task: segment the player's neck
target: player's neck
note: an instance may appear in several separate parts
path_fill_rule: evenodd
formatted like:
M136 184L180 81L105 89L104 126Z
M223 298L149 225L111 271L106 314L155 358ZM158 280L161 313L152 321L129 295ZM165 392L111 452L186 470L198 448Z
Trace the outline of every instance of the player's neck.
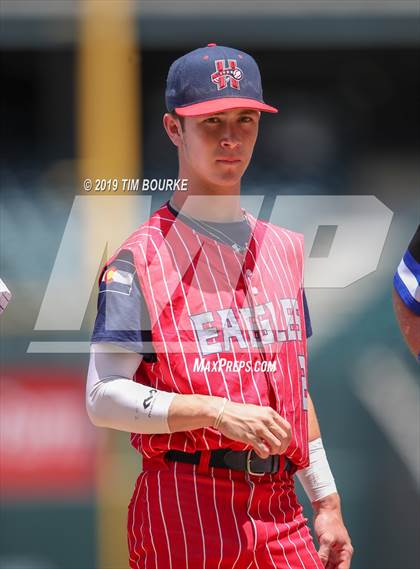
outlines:
M198 194L192 194L188 191L180 191L176 190L172 195L170 201L171 205L178 211L193 218L211 222L227 222L242 221L243 215L240 205L240 198L239 194L229 195L212 194L208 195Z
M196 219L201 219L205 221L222 222L228 222L239 221L243 219L243 215L240 204L240 184L230 187L215 187L207 185L200 180L194 180L188 177L187 191L175 190L172 195L170 201L172 206L178 211Z

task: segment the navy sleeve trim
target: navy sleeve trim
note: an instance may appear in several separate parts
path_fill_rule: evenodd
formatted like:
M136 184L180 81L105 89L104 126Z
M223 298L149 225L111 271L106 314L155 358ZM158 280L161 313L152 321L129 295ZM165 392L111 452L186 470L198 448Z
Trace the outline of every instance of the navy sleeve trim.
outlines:
M394 287L401 299L404 303L411 311L420 316L420 302L416 301L412 296L397 272L396 272L393 279Z

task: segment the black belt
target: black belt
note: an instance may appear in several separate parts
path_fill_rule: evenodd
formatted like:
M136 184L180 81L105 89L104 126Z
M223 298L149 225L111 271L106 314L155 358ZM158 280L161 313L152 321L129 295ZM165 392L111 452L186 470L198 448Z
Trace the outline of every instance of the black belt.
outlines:
M252 449L248 451L235 451L228 449L219 449L211 451L209 467L228 468L235 470L245 471L250 474L262 476L265 474L274 474L278 472L280 468L280 455L271 455L265 459L260 458ZM190 453L174 450L172 450L165 453L165 458L170 461L181 462L198 465L201 458L201 451ZM284 471L286 472L292 470L292 463L286 456Z

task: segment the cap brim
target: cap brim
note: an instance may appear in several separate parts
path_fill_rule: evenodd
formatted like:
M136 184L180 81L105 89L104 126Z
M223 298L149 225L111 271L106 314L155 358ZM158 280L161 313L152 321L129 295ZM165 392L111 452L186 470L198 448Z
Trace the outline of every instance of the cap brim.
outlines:
M181 116L196 116L210 114L238 108L244 108L251 109L273 113L277 113L278 109L261 102L254 99L244 98L233 97L229 98L221 98L194 104L188 106L175 108L176 113Z

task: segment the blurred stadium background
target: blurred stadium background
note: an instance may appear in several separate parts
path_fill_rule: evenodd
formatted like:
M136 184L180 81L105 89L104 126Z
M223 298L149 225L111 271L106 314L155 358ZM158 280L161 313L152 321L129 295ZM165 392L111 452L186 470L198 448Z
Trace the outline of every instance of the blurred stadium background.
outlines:
M118 231L124 235L149 212L132 210L130 196L120 197L128 205L116 214L107 207L99 220L91 201L74 223L71 244L61 249L61 271L56 294L51 296L55 312L48 323L40 311L76 195L84 195L80 181L86 177L175 178L177 157L161 127L166 73L171 62L183 52L213 42L237 47L254 54L261 67L266 101L281 108L277 117L264 117L254 159L244 181L243 194L264 196L263 216L268 217L276 195L374 195L394 213L376 270L346 288L308 288L314 335L310 342L310 382L330 460L342 497L346 521L355 546L354 569L413 569L419 566L419 368L404 345L394 320L391 302L392 275L419 221L420 77L420 5L418 1L220 1L1 0L2 87L1 92L2 151L1 156L1 276L13 293L13 300L1 319L1 510L0 569L119 569L127 566L124 523L127 504L141 464L124 433L99 432L89 424L84 411L84 385L89 337L95 314L95 277L83 280L98 231ZM171 196L156 192L149 195L153 211ZM84 310L79 322L64 312L77 304ZM301 493L308 517L311 511Z

